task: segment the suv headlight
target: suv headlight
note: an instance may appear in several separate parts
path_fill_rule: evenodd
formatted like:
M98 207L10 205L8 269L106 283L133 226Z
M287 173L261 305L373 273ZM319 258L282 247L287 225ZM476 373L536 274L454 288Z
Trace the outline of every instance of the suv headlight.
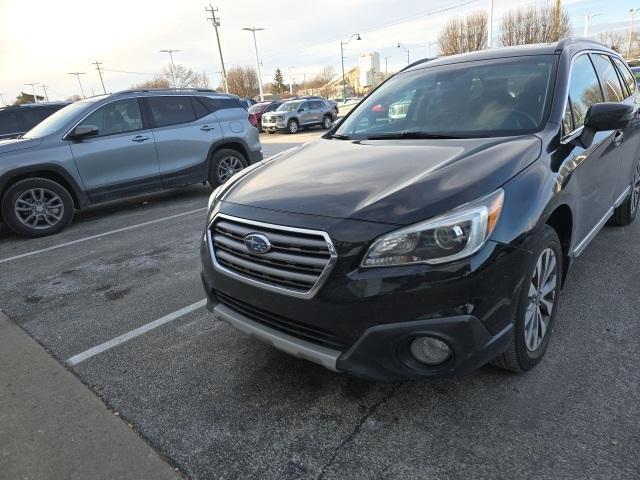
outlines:
M500 215L504 198L504 191L500 189L490 195L456 209L446 214L387 234L377 239L368 250L361 264L362 267L396 266L421 263L432 264L441 264L470 256L481 248L494 230Z

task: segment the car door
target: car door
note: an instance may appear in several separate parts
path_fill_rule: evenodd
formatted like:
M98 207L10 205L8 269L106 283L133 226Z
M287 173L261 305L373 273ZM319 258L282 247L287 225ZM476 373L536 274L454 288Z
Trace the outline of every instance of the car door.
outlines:
M298 117L301 125L305 125L312 122L312 114L310 104L311 103L307 101L302 103L298 109Z
M592 145L585 149L570 145L569 141L581 133L587 111L592 104L604 101L603 92L595 70L588 54L584 53L574 58L569 81L569 95L566 101L565 117L563 123L563 143L570 148L565 164L571 169L570 182L577 182L577 191L580 197L576 203L574 214L576 250L580 250L608 219L611 213L615 195L614 186L620 151L614 142L615 132L611 131L597 132Z
M152 123L160 171L165 187L172 187L201 182L208 178L208 155L211 146L222 137L220 125L215 115L199 97L195 97L183 95L173 95L169 96L151 96L144 98L149 110Z
M99 107L82 120L76 125L92 125L98 128L98 135L70 141L70 147L78 169L90 199L95 202L157 190L161 185L158 163L152 134L141 112L141 104L138 98L126 98L108 103Z
M626 65L618 57L612 57L622 81L623 89L626 93L624 103L634 106L634 114L633 119L627 127L623 130L624 134L622 149L622 153L620 159L619 191L622 196L629 186L639 162L640 148L640 104L637 103L638 94L635 79ZM619 195L617 201L621 200Z

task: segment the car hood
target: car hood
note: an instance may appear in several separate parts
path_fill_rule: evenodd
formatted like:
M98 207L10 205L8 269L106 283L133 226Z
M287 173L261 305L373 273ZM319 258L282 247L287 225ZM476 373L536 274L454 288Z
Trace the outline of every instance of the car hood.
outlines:
M0 140L0 155L11 152L24 149L36 147L42 142L42 139L10 139L6 140Z
M494 191L539 157L541 150L541 140L535 135L503 138L446 140L388 140L352 141L323 139L276 158L240 177L226 192L222 201L268 209L297 213L405 225L426 219L469 202Z

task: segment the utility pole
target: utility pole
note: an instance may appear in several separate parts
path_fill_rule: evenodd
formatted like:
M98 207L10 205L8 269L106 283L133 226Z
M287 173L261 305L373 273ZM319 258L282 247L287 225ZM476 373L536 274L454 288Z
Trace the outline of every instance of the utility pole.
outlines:
M290 95L293 95L293 81L292 76L291 69L294 68L293 66L289 66L289 83Z
M207 17L207 20L212 22L215 31L217 43L220 59L222 71L223 79L223 83L225 88L225 92L229 94L228 88L227 77L223 57L219 35L218 28L220 25L220 18L214 14L218 11L218 7L214 9L210 3L209 8L205 7L205 11L211 13L211 17Z
M260 100L264 102L264 97L261 76L261 64L258 53L256 37L256 31L261 31L265 29L263 28L250 27L246 27L241 30L250 31L253 33L254 44L256 59L258 78L259 88Z
M629 61L630 59L632 37L634 20L635 14L640 10L636 8L637 9L630 9L629 11L631 18L629 31L628 42L626 60Z
M82 75L87 74L84 72L70 72L67 74L71 75L75 75L77 78L79 85L81 93L82 98L84 99L86 98L83 89L82 84L80 79L80 75Z
M159 51L162 53L168 53L170 57L170 61L172 77L173 77L174 89L178 88L173 57L173 53L179 52L181 50L169 49L164 49Z
M5 93L0 93L0 100L2 103L3 108L5 105L6 107L6 104L4 100L4 97Z
M105 95L107 94L105 86L103 79L102 72L100 66L103 63L96 60L93 64L96 65L96 69L98 72L99 76L103 89L103 91Z
M494 0L490 0L489 12L488 19L488 32L487 45L489 49L492 48L493 34L493 20L494 4ZM430 48L430 43L429 45L429 50ZM430 53L428 56L430 57Z
M385 58L384 56L385 64L385 79L388 78L388 59L392 58L390 57L392 56L386 56Z
M35 86L40 84L36 83L26 83L25 86L31 86L33 91L34 103L38 104L37 95L35 90Z
M346 103L346 82L344 66L344 46L348 44L354 37L357 40L361 40L360 35L356 33L350 36L346 42L340 42L341 52L342 77L343 95L343 103Z
M407 65L411 64L410 63L410 52L402 43L398 42L397 47L397 48L401 48L406 52L407 56Z
M48 85L42 84L41 87L43 89L45 98L48 103L49 101L49 96L48 98L47 88L51 87Z
M561 0L556 0L555 5L555 36L559 41L560 31L561 15L562 11L561 4Z

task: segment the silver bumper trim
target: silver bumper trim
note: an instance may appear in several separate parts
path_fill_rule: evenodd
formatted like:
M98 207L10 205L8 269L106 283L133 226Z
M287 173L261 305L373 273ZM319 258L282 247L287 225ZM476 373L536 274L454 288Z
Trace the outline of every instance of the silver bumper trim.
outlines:
M214 317L218 320L225 322L237 329L249 335L257 338L270 344L278 349L296 357L304 359L323 366L328 369L333 371L337 371L336 364L338 358L342 352L305 341L260 324L229 308L221 304L217 304L213 310Z

